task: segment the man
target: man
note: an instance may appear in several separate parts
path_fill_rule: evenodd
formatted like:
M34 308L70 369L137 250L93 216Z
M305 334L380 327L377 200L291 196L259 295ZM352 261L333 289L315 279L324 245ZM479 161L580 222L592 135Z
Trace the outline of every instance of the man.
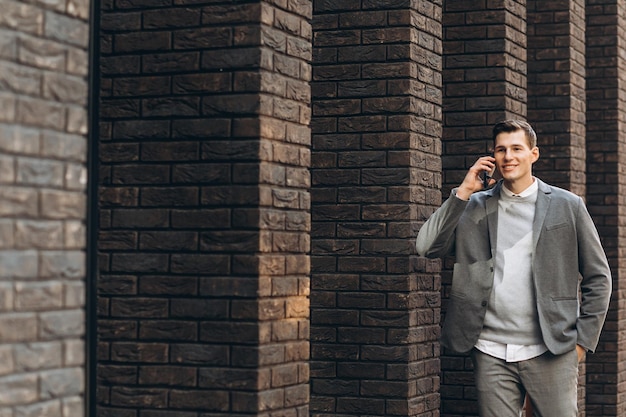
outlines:
M496 124L493 129L494 155L479 158L469 170L461 184L420 229L416 242L417 251L421 256L442 257L448 254L455 254L452 287L442 333L442 345L456 352L471 352L478 395L479 412L482 417L519 417L526 393L530 395L535 415L546 417L575 417L577 413L577 390L578 364L587 352L595 351L608 308L611 290L610 270L594 224L581 198L565 190L548 185L532 175L532 166L539 158L536 135L531 126L524 121L508 120ZM490 189L484 190L482 173L495 171L503 178L499 181L489 180Z

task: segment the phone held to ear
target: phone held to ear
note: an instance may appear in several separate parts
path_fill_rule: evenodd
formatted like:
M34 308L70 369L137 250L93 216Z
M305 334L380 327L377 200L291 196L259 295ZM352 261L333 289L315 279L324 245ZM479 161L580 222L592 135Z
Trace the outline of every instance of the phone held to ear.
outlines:
M490 180L492 179L491 173L488 171L483 171L481 175L482 180L484 189L486 189L488 188L490 184Z
M495 172L495 167L494 169L490 171L488 170L484 171L481 173L481 177L483 185L484 190L485 189L489 188L490 184L490 180L492 179ZM492 157L495 155L491 154L489 155Z

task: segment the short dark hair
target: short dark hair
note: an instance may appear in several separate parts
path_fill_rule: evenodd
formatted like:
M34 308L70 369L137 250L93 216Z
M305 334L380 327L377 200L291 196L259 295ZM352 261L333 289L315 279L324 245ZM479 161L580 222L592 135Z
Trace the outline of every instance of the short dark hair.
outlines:
M496 123L493 128L492 139L494 146L496 138L500 133L505 132L509 133L514 132L520 130L524 131L530 150L537 146L537 137L535 131L529 123L525 121L512 119L509 119Z

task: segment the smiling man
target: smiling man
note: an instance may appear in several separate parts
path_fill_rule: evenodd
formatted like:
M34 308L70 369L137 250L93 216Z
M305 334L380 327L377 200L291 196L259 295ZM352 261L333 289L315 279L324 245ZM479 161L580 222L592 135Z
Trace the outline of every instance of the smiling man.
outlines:
M429 257L455 256L452 287L442 333L442 345L456 352L470 352L473 361L480 417L519 417L526 393L530 395L535 415L542 417L577 417L577 393L578 365L586 353L595 351L608 308L611 291L611 274L597 231L582 199L566 190L546 184L532 175L532 167L539 157L536 134L528 122L506 119L493 127L494 155L479 158L468 171L462 183L420 229L416 242L418 254ZM496 170L502 180L489 180L490 189L485 189L480 174Z

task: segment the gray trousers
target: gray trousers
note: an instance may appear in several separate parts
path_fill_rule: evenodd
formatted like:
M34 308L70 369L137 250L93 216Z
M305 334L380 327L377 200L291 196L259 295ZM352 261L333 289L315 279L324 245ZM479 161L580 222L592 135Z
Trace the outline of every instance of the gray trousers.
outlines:
M578 358L576 350L557 356L547 352L535 358L518 362L507 362L473 349L471 354L474 367L475 382L478 394L479 416L484 417L520 417L526 393L530 396L535 417L577 417Z

